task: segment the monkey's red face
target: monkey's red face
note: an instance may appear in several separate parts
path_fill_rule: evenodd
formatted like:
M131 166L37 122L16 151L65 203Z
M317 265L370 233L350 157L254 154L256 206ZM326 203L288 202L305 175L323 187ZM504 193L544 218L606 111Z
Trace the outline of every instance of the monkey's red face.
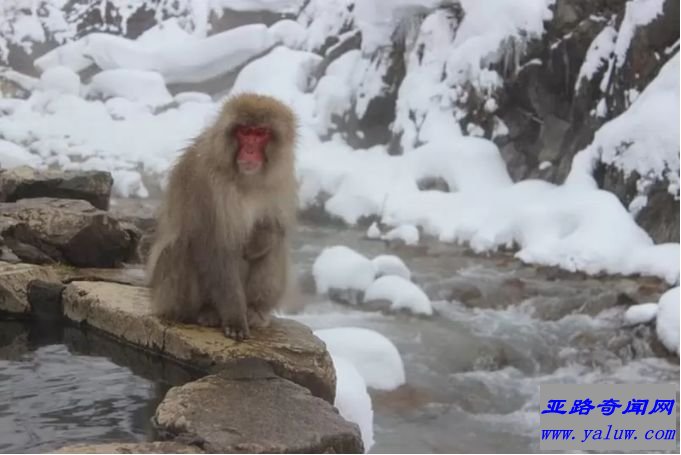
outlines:
M270 128L263 126L238 125L234 131L235 137L238 143L238 148L236 156L236 162L240 173L247 175L255 174L261 171L265 165L266 159L266 155L265 151L273 133Z

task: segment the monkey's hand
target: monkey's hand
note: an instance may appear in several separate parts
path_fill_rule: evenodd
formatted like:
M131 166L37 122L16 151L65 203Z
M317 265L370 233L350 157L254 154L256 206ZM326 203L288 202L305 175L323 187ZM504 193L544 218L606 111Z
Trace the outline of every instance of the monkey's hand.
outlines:
M244 246L243 258L250 262L260 259L269 253L284 235L283 227L277 221L263 220L256 224L249 238L248 243Z

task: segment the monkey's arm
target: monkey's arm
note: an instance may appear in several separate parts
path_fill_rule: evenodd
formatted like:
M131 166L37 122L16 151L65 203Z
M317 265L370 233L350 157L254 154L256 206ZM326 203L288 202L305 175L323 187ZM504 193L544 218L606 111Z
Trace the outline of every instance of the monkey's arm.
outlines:
M272 236L273 242L270 249L262 258L249 262L249 269L245 285L248 310L248 319L250 327L265 326L269 323L269 314L279 303L285 291L288 280L288 261L286 240L284 234Z
M278 221L264 220L257 223L244 249L243 256L249 263L262 258L271 251L284 235L284 229Z

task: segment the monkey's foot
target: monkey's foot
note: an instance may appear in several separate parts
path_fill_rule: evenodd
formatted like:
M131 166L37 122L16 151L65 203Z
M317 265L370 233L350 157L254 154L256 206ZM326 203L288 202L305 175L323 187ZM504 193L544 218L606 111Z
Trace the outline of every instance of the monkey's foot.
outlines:
M242 341L249 338L250 334L248 326L241 323L237 324L227 324L224 328L224 332L225 336L232 339L236 341Z
M197 318L197 323L202 326L211 327L220 327L221 323L219 315L213 307L209 306L204 306L201 310Z
M247 316L248 324L250 328L264 328L270 325L270 314L267 312L261 312L256 309L249 307L247 311Z

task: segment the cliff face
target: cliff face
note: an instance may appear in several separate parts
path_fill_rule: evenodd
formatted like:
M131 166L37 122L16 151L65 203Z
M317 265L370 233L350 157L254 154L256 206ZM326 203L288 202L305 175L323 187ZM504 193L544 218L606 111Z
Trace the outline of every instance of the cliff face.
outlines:
M308 40L307 47L326 56L320 78L337 73L344 60L355 59L353 81L345 107L336 107L333 117L335 128L327 133L339 132L351 144L360 148L389 142L392 154L404 153L422 144L454 134L482 135L498 143L513 179L539 178L562 184L566 180L578 152L591 149L591 173L598 187L615 193L656 242L679 241L678 197L679 153L678 139L658 140L656 128L594 142L598 129L627 111L669 62L678 71L678 61L672 61L679 49L679 2L675 0L555 0L537 8L541 2L485 2L485 6L462 0L428 6L428 2L397 2L393 9L382 13L393 21L376 22L375 17L357 10L353 1L335 2L338 10L332 21L315 18L316 1L308 2L298 20L312 29L316 26L326 32L313 43ZM678 116L678 103L672 86L665 106ZM385 22L391 23L388 32L376 33ZM678 98L678 76L672 84ZM636 126L640 119L630 118L629 122Z

